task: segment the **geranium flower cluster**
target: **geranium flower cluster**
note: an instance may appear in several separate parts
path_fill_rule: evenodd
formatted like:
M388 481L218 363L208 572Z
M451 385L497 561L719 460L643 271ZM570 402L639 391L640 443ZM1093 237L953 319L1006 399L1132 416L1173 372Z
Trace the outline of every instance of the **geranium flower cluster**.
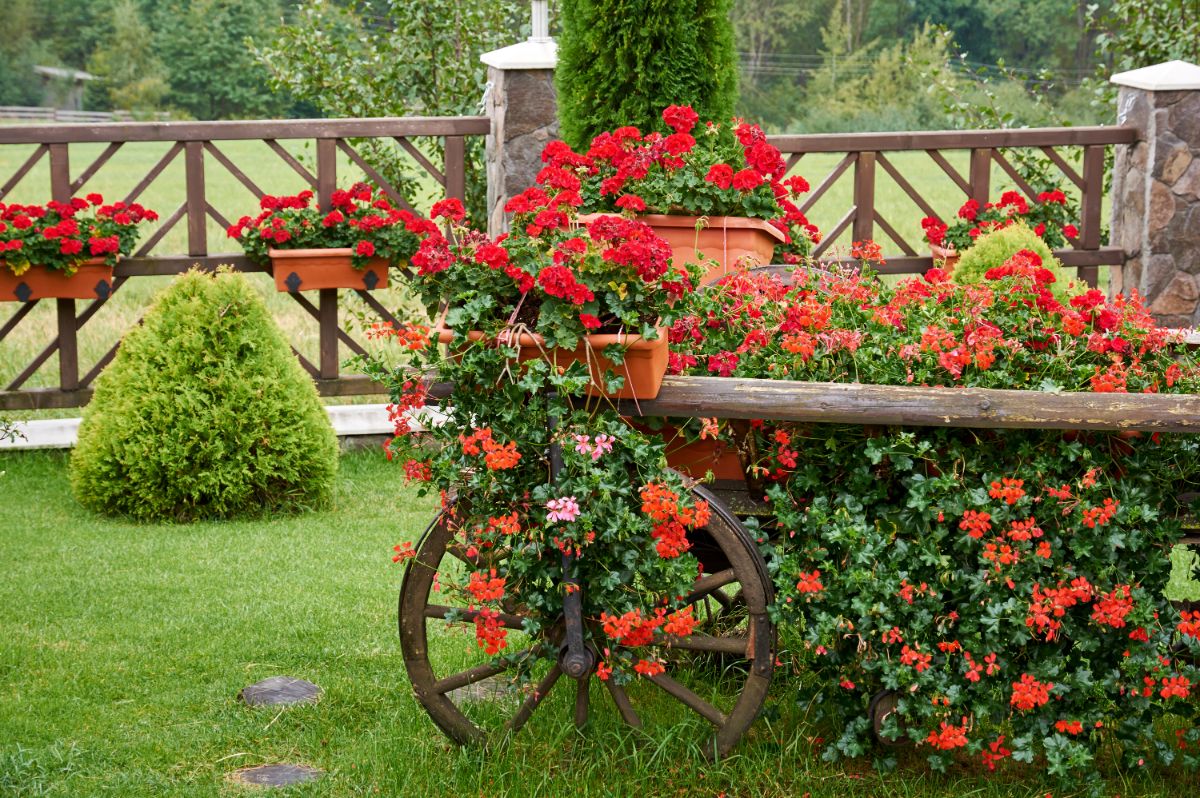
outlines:
M519 327L542 336L546 345L574 348L584 335L594 332L628 332L654 337L657 323L669 315L671 307L693 287L695 275L671 262L671 247L642 222L618 216L600 216L583 225L576 223L578 198L562 192L553 196L535 186L509 201L508 210L514 214L512 232L493 240L460 224L462 218L458 206L435 208L452 226L445 232L435 227L421 231L419 247L411 259L418 272L418 288L429 302L447 302L452 308L479 307L480 314L466 319L459 309L447 317L447 324L496 334L502 329ZM487 306L471 305L472 298L487 296Z
M710 517L710 509L705 501L697 501L690 506L682 504L678 493L666 485L652 482L641 489L642 511L655 525L651 533L656 542L654 547L661 558L677 558L692 546L687 538L687 530L706 526Z
M1109 297L1092 288L1060 300L1052 291L1055 276L1043 267L1036 253L1023 250L999 267L989 270L981 284L964 286L952 283L937 269L890 287L867 271L797 271L790 286L777 276L741 273L727 276L707 291L688 296L669 332L671 373L907 385L1024 388L1058 391L1131 392L1184 391L1200 388L1195 358L1188 356L1180 334L1157 326L1138 295Z
M576 207L588 212L679 214L702 216L736 216L766 219L784 234L785 242L777 246L773 262L799 263L821 237L795 201L810 188L802 176L786 176L787 164L759 127L735 118L727 124L708 122L698 129L698 116L690 106L669 106L661 115L672 133L644 132L628 126L598 135L585 153L577 153L562 141L549 144L541 155L545 165L536 180L550 200L535 219L537 225L553 221L561 205ZM525 198L510 203L509 211L524 213L534 209Z
M1017 191L1005 191L997 202L988 202L982 205L976 200L970 199L960 207L955 220L948 224L937 217L927 217L921 220L925 240L933 245L962 252L970 248L978 237L989 232L1023 222L1052 249L1061 248L1080 234L1072 220L1076 218L1076 212L1063 191L1055 189L1038 195L1034 203Z
M92 193L83 198L76 197L67 202L50 201L43 205L0 204L0 261L15 275L19 276L33 266L40 266L72 275L85 261L97 259L112 267L121 255L130 256L139 235L138 224L158 220L158 214L138 204L119 202L106 205L101 194Z
M601 680L608 681L614 670L613 662L620 669L622 661L633 663L632 671L648 678L665 672L665 666L660 656L652 652L632 650L642 649L656 642L662 645L670 645L672 638L685 638L692 634L699 620L694 616L692 607L688 606L672 612L660 607L650 614L644 614L639 608L617 615L602 612L599 619L604 633L615 645L603 647L607 658L598 665L597 674Z
M765 483L778 532L769 545L784 647L806 652L799 667L814 674L821 699L810 704L844 733L828 745L826 756L857 756L869 742L862 709L877 691L895 689L901 706L884 733L920 741L933 766L944 769L954 758L977 757L990 769L1003 760L1040 761L1073 779L1095 767L1097 750L1117 740L1129 765L1158 755L1155 720L1174 713L1186 717L1198 673L1180 650L1200 651L1200 616L1174 611L1163 597L1169 566L1165 553L1180 533L1178 494L1200 476L1200 445L1186 436L1080 432L898 429L750 422L746 432L722 425L722 439L753 456L749 476ZM689 296L670 332L673 372L698 375L955 387L962 386L1057 391L1197 392L1200 370L1176 334L1155 325L1138 297L1112 297L1084 288L1053 294L1054 278L1031 252L1021 252L973 286L954 285L938 270L889 287L864 270L798 270L792 281L743 273L728 276L706 292Z
M785 645L809 652L802 667L815 674L826 703L816 703L845 734L830 745L827 756L856 755L864 742L864 728L855 724L869 695L892 688L904 696L893 727L885 723L885 734L921 741L936 769L948 766L951 756L979 757L989 769L1014 752L1021 761L1046 761L1051 771L1073 779L1095 767L1097 750L1115 740L1129 765L1170 750L1157 739L1156 719L1173 714L1191 718L1189 700L1200 673L1187 654L1200 652L1200 613L1173 609L1163 595L1170 569L1165 551L1180 534L1180 489L1200 476L1198 443L1186 436L1146 436L1048 431L912 430L825 426L764 427L755 436L759 447L783 430L792 452L793 466L769 492L781 536L771 547Z
M294 196L263 196L260 200L260 212L256 217L244 216L226 230L228 237L238 240L249 258L259 263L270 263L268 249L347 248L352 249L352 262L356 268L364 268L369 259L379 257L396 264L409 259L417 249L418 235L438 228L430 220L394 206L382 190L377 191L365 183L356 183L347 190L339 189L332 193L329 209L324 211L316 207L313 191L305 190Z

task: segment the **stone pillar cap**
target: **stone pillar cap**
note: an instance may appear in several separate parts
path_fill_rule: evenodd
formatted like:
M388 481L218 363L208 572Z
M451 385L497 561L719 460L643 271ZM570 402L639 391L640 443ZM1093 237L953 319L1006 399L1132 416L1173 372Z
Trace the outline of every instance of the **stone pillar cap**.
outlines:
M481 61L488 66L503 70L532 69L554 69L557 62L557 43L553 40L530 40L486 53L481 56Z
M1200 66L1179 59L1168 62L1119 73L1110 77L1110 82L1117 85L1152 91L1200 90Z

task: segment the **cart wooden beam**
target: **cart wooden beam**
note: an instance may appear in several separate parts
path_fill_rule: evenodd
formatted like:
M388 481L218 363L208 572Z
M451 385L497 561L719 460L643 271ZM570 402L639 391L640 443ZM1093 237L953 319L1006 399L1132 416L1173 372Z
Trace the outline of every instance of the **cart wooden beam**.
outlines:
M709 377L667 377L655 400L621 401L618 407L627 416L704 417L849 424L1028 429L1069 429L1174 432L1200 432L1200 395L1101 393L1080 392L1062 393L998 389L924 387Z

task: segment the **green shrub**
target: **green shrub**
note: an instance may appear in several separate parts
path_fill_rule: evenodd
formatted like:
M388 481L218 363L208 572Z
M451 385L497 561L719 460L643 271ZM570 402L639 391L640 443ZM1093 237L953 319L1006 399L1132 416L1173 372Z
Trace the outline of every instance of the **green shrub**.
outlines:
M160 295L142 324L126 336L115 359L99 379L93 400L85 409L70 469L74 495L88 509L140 519L185 521L314 508L330 504L337 465L337 440L314 388L248 280L238 273L184 274Z
M980 236L972 247L962 254L951 275L953 280L961 284L977 283L983 281L985 273L990 269L1000 266L1020 250L1032 250L1041 257L1043 266L1055 275L1056 281L1053 285L1056 294L1067 289L1061 263L1053 254L1049 247L1026 225L1019 223Z
M596 134L630 124L644 131L664 129L660 113L671 104L691 105L703 120L725 121L732 115L737 93L737 65L730 14L730 0L563 0L557 66L555 73L562 138L576 149L585 148Z

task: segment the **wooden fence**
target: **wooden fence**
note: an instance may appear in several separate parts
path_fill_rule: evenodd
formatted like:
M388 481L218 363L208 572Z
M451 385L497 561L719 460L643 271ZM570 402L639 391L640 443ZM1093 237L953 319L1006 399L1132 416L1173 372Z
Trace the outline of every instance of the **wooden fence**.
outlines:
M134 117L129 111L100 112L96 111L83 111L31 106L0 106L0 120L20 120L47 121L67 123L100 123L132 121ZM159 112L152 115L158 121L169 119L169 114Z
M222 141L259 140L308 184L325 206L338 183L337 164L339 156L375 182L404 208L410 203L355 148L362 139L394 140L447 196L464 197L466 138L488 134L490 124L482 117L221 122L168 122L0 127L0 145L34 145L30 156L9 176L0 175L0 200L44 159L48 162L49 195L61 201L85 190L88 183L124 145L134 142L162 142L170 146L124 199L133 202L178 158L183 158L186 196L136 252L115 269L114 292L133 277L176 274L197 265L207 268L226 263L245 271L263 271L238 253L211 252L206 228L209 218L224 227L240 213L214 207L205 191L205 162L216 163L257 197L265 193L221 148ZM918 243L905 240L875 204L882 180L891 180L924 215L939 215L898 168L893 153L925 153L930 168L969 198L984 202L994 198L993 171L997 168L1032 200L1036 193L1013 165L1010 150L1024 148L1039 151L1061 172L1064 186L1080 198L1079 236L1058 254L1065 265L1079 267L1080 276L1095 286L1099 267L1121 265L1121 250L1102 245L1102 206L1106 147L1134 142L1135 131L1127 126L1051 129L773 136L770 140L785 154L790 172L810 153L842 154L835 167L814 185L801 207L807 213L819 204L833 202L830 188L847 174L853 190L850 207L837 209L838 221L827 230L816 254L829 256L832 243L848 231L853 240L890 240L902 255L888 255L883 273L916 273L933 265ZM105 298L78 308L74 300L56 300L56 335L10 383L0 386L0 409L80 406L90 400L90 385L116 352L116 344L86 370L80 366L77 333L105 303ZM378 392L364 377L339 374L339 345L359 354L364 349L339 322L337 291L320 291L316 305L301 294L290 295L319 324L319 356L314 364L296 352L325 395L352 395ZM32 390L25 385L57 353L59 368L58 388ZM306 167L280 143L283 139L315 142L315 169ZM70 146L104 144L104 148L82 171L71 168ZM162 237L178 225L186 226L186 252L157 253ZM441 137L445 161L437 166L412 142L412 137ZM22 323L37 302L23 304L0 327L0 343ZM388 319L390 315L368 291L357 292L370 310ZM966 150L968 167L964 174L946 155Z
M1080 276L1092 285L1097 283L1099 266L1119 266L1122 262L1121 249L1102 245L1102 208L1106 147L1135 142L1135 128L1115 126L1008 130L954 131L771 136L770 140L787 158L789 173L807 155L815 153L844 154L833 170L813 186L800 208L807 213L826 197L830 188L852 168L853 201L831 229L822 230L823 240L815 252L820 256L848 229L854 241L877 240L886 245L888 238L904 254L888 257L881 273L921 273L932 266L932 257L918 254L924 246L904 239L892 221L883 217L875 205L880 179L890 179L926 216L939 216L929 201L919 193L887 155L904 152L925 152L930 166L963 192L963 200L973 198L981 204L995 199L998 192L991 182L995 165L1032 201L1037 194L1014 166L1009 149L1035 149L1045 156L1062 175L1062 184L1068 192L1078 191L1080 202L1079 236L1071 241L1071 248L1055 252L1066 266L1080 267ZM969 152L969 168L965 175L946 158L947 151ZM1077 157L1082 162L1079 170L1070 162Z
M62 202L85 191L90 180L123 146L135 142L165 142L170 147L123 199L136 202L177 158L183 158L185 180L183 204L164 213L160 226L139 247L132 257L118 263L110 295L79 307L74 299L56 299L56 335L0 392L0 410L83 406L90 400L93 381L116 353L117 343L87 369L79 363L78 332L130 278L177 274L196 266L210 269L226 263L241 271L265 271L238 253L210 251L207 229L209 218L226 228L242 211L215 208L206 197L205 168L208 159L222 167L257 198L266 193L220 148L223 141L260 140L310 186L324 208L338 185L337 163L339 155L383 189L401 208L411 205L356 149L358 139L393 140L449 197L466 197L466 137L487 135L491 125L487 117L415 118L328 120L134 123L0 127L0 145L36 145L32 152L10 176L0 175L0 201L43 159L48 160L48 196ZM319 323L319 356L316 364L296 353L325 395L345 395L378 392L366 378L339 375L339 343L359 355L365 350L339 323L337 290L321 290L316 305L301 294L289 294ZM56 353L60 367L57 389L26 389L30 378ZM81 170L74 170L69 156L72 144L106 144L98 156ZM309 169L279 142L287 140L309 140L315 143L315 169ZM179 224L186 227L186 253L155 253L160 241ZM444 152L443 164L436 165L413 143L413 137L440 137ZM25 321L38 302L23 303L0 327L0 343ZM387 320L392 315L366 290L358 293L370 309Z

